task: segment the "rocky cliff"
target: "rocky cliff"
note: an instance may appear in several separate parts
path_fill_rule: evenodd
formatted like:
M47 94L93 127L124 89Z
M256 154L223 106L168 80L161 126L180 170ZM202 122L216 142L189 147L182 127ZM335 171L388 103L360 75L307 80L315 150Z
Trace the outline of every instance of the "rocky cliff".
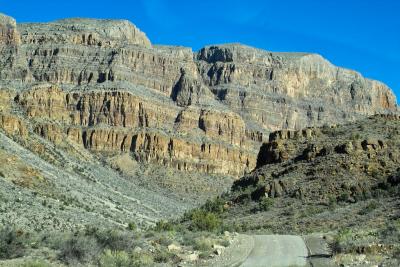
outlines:
M68 19L48 23L18 24L10 17L0 14L0 104L0 124L8 134L36 134L57 144L70 140L93 152L110 155L128 151L138 161L153 163L188 171L239 176L255 167L260 146L271 131L282 129L300 129L305 127L350 121L367 115L396 112L396 98L388 87L379 82L366 79L356 72L336 67L318 55L301 53L274 53L236 44L208 46L195 53L189 48L152 45L146 35L128 21L81 19Z
M222 217L231 222L247 229L267 229L276 233L328 232L337 229L368 229L382 228L392 220L398 219L400 180L400 116L379 114L353 122L335 126L312 127L300 130L282 130L271 133L268 142L264 143L259 152L257 166L254 170L234 182L230 193L223 196L219 203L225 203L225 213Z

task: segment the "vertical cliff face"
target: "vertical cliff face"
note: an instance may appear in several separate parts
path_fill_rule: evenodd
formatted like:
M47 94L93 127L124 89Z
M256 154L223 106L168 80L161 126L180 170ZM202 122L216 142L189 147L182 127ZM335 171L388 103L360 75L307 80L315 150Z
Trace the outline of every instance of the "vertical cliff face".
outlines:
M397 112L395 96L384 84L366 79L356 72L336 67L318 55L294 53L274 53L240 45L221 45L205 47L195 54L189 48L152 45L145 34L128 21L81 19L67 19L49 23L18 24L11 18L0 14L0 103L1 127L10 134L27 133L36 134L56 144L69 140L91 151L105 155L128 152L138 161L164 165L186 171L224 174L239 176L255 167L258 148L272 130L295 129L328 123L340 123L376 113Z
M196 55L198 67L204 81L219 100L234 110L240 111L244 116L264 130L276 130L284 128L293 129L300 129L306 126L321 125L325 123L339 123L376 113L396 111L396 100L394 95L388 87L379 82L366 79L356 72L336 67L318 55L301 53L272 53L241 45L233 44L231 45L212 46L201 49Z
M8 16L4 15L0 13L0 45L19 45L20 43L20 36L16 28L16 21L12 18Z

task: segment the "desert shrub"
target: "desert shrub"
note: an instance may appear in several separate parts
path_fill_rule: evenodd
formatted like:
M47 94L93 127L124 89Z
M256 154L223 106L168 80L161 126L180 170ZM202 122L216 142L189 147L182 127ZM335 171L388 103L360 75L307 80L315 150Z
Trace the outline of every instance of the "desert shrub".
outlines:
M248 232L246 231L250 230L250 226L248 221L243 221L243 222L237 225L237 232Z
M207 202L203 205L202 209L206 211L211 212L216 214L220 214L224 212L224 208L225 202L223 199L219 198L215 198L214 200L207 200Z
M213 231L215 230L222 225L222 223L220 219L213 213L202 210L194 210L191 215L190 229L194 230L207 231Z
M251 202L252 198L251 196L252 192L250 191L245 191L247 192L243 192L237 199L238 202L242 204L245 204Z
M95 238L86 236L76 235L78 236L73 236L64 241L60 246L60 250L59 259L69 264L74 265L77 263L88 263L92 261L100 252L100 248Z
M155 232L152 230L147 230L144 235L145 238L151 238L155 236Z
M199 254L199 259L204 259L202 260L209 259L212 253L212 251L204 251L200 253Z
M128 254L124 251L117 251L105 250L101 256L99 261L99 265L102 267L128 267L132 266L132 263L130 258Z
M343 192L339 195L338 200L339 201L343 202L347 202L349 200L350 196L349 192L345 191L346 192Z
M282 215L287 216L292 216L296 215L297 211L297 209L296 209L292 206L291 206L287 207L287 208L283 210Z
M145 252L135 252L134 254L133 252L131 266L134 267L141 267L150 266L154 266L154 261L153 256Z
M354 196L354 198L356 202L366 200L367 198L365 192L355 192L353 198Z
M376 168L372 168L372 170L370 170L370 175L375 178L380 178L381 174L381 172Z
M390 194L388 192L382 189L378 188L372 191L372 193L373 197L376 198L381 198L386 197Z
M172 223L167 221L161 220L157 222L155 227L154 230L158 232L167 231L173 231L174 229L174 227Z
M333 195L329 195L331 196L328 196L328 206L329 210L333 211L334 210L336 209L337 205L337 201L336 197L333 196Z
M393 249L392 256L393 254L393 258L400 260L400 247L396 247Z
M240 232L241 230L240 226L237 223L233 222L223 222L222 226L221 227L221 232L227 231L230 232Z
M400 221L396 221L394 222L387 222L384 228L379 232L381 239L387 241L385 242L393 243L397 244L400 243Z
M348 229L345 228L341 230L334 236L333 242L330 245L331 248L333 253L336 254L341 253L346 251L346 245L345 243L347 242L351 235L351 231Z
M219 244L225 247L231 246L229 245L231 244L229 240L229 239L224 239L222 240L221 241L220 239Z
M161 235L160 237L154 240L157 243L163 246L167 246L173 243L173 240L170 238L164 235Z
M23 256L26 248L26 244L28 243L27 235L21 231L15 229L10 227L7 227L0 229L0 259L9 259Z
M170 261L174 259L176 255L173 253L162 247L158 249L155 254L154 261L160 263L165 263Z
M266 211L270 210L270 209L274 203L274 200L271 198L263 198L259 203L259 210L262 211Z
M371 201L362 209L358 212L359 215L363 215L367 214L371 212L377 208L378 208L378 202L374 200Z
M361 139L361 137L359 133L352 133L351 136L351 140L356 140Z
M96 237L97 241L100 245L101 247L105 249L109 249L115 251L124 250L128 250L132 249L135 245L135 239L134 235L130 232L125 231L125 232L120 231L116 230L108 230L104 231L100 231L96 232L94 236Z
M135 231L137 230L137 226L135 222L129 222L128 225L128 230Z
M7 197L0 193L0 202L5 203L9 202L8 201Z
M203 236L203 233L199 232L195 232L191 231L188 230L188 231L183 232L180 240L180 244L181 244L184 246L195 246L195 242L198 237Z
M201 237L196 239L195 239L193 248L196 250L206 252L204 251L208 251L212 249L213 241L211 239L203 237Z
M299 216L304 217L311 217L321 213L324 212L324 208L317 206L309 206L300 211L301 215Z

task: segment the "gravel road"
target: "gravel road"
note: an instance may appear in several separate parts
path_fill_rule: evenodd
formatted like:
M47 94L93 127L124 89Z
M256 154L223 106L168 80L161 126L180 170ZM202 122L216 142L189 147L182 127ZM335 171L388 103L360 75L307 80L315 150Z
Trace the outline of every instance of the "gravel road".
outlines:
M240 266L243 267L275 267L298 266L307 266L307 261L308 251L305 242L300 236L282 235L254 235L254 246L248 257Z

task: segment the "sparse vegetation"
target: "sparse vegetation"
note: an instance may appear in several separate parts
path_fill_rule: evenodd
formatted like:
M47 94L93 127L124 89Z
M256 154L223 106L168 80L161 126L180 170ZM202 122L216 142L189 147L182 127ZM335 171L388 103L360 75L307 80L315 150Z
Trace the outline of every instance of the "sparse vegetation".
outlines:
M300 141L293 140L280 140L283 145L276 148L289 150L277 152L276 157L289 157L286 161L261 166L253 172L234 182L231 192L207 201L201 206L187 211L182 218L171 220L160 220L153 227L126 215L127 208L123 198L107 196L104 201L116 208L101 210L101 220L119 224L119 229L111 230L108 224L71 230L76 222L67 225L71 228L63 232L56 230L48 234L29 234L14 230L8 232L11 242L0 242L0 254L2 258L13 258L22 256L45 247L52 251L60 262L67 265L132 266L151 266L157 263L173 265L182 260L184 252L191 251L202 259L208 259L210 255L215 253L213 248L215 244L229 245L228 241L224 242L223 231L230 232L300 234L316 232L337 232L331 245L336 253L373 253L381 248L368 245L378 243L394 258L398 257L399 245L399 226L393 211L399 203L395 196L399 192L398 141L367 140L368 133L353 133L339 127L339 129L325 129L329 134L319 139L319 135L313 139L311 145L305 138ZM22 195L2 193L0 199L4 209L8 201L22 206L25 202L36 203L45 211L53 225L63 227L62 213L79 210L87 215L98 214L98 206L94 205L90 197L70 193L61 189L60 191L36 192L29 199ZM168 249L175 246L180 250ZM358 128L357 124L348 127ZM6 232L2 231L1 235L6 236ZM390 221L387 225L382 225L386 221Z
M27 234L20 230L16 230L15 228L9 227L4 227L0 229L0 259L9 259L23 256L29 241Z
M101 256L99 261L99 265L102 267L129 267L133 265L132 261L128 253L124 251L116 251L108 250L109 249L105 250Z
M74 265L78 263L87 263L92 262L95 258L100 252L100 247L95 238L86 236L75 235L69 238L62 243L61 243L59 248L60 252L59 257L62 261L67 263L71 265Z
M363 215L367 214L378 208L378 204L379 205L377 201L373 200L369 202L364 208L360 210L358 214Z
M259 210L262 211L268 211L274 203L273 199L271 198L263 198L259 203Z
M171 222L163 220L161 220L157 222L155 227L154 230L159 232L166 231L170 231L174 230L174 226Z

